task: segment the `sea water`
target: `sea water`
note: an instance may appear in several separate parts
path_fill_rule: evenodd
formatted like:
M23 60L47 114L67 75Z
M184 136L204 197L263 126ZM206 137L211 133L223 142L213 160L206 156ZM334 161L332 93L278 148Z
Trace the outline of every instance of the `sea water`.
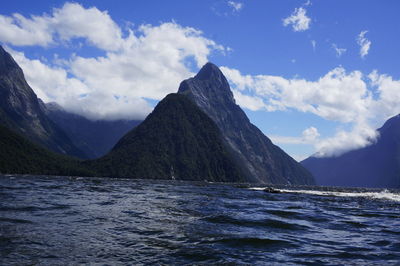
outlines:
M166 264L180 265L191 264L241 264L260 265L271 264L294 265L298 264L395 265L400 264L400 194L397 190L333 189L314 187L276 187L276 193L265 193L262 187L249 187L232 184L216 184L196 182L115 179L30 176L0 176L0 265L64 265L87 264L115 265Z

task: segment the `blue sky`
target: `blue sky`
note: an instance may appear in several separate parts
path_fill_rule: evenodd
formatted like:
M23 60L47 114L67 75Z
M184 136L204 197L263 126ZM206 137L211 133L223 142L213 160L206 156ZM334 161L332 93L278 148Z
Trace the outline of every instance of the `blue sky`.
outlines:
M73 2L57 1L16 1L3 2L0 14L0 41L22 67L31 86L43 101L56 101L69 111L81 114L93 119L143 118L150 112L155 103L168 93L176 91L180 81L193 75L204 62L210 61L219 65L231 84L236 99L256 126L292 156L300 160L312 154L319 156L334 156L349 150L371 144L378 137L375 130L389 117L400 113L400 52L400 19L397 15L400 5L398 1L331 0L307 1L218 0L214 1L82 1Z

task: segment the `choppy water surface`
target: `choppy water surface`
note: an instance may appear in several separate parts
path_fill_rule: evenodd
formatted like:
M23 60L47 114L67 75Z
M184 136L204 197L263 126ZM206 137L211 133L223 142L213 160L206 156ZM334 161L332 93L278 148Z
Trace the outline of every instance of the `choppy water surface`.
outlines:
M302 188L295 192L291 189L282 189L284 193L272 194L256 189L240 188L230 185L192 183L188 182L102 179L53 178L28 176L22 177L0 176L0 265L43 264L54 265L87 263L115 265L122 264L268 264L356 264L397 265L400 260L400 201L398 192L346 190L336 192Z

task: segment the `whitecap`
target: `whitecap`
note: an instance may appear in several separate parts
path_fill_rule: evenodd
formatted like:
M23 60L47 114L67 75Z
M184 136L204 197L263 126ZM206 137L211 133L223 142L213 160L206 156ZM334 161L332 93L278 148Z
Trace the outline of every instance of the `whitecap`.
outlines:
M393 201L400 202L400 194L391 192L390 191L386 189L381 191L375 192L347 192L331 191L309 190L284 189L277 189L273 188L277 191L283 193L298 193L314 195L325 196L348 197L363 197L372 199L387 200ZM264 187L254 187L249 189L253 190L263 190L266 188Z

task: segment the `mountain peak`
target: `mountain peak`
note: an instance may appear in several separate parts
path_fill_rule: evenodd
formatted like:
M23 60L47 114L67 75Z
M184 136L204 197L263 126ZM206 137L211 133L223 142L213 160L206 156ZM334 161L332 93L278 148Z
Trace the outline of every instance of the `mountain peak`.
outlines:
M196 79L205 80L216 78L223 76L223 75L219 68L214 64L210 62L208 62L203 66L195 77Z
M203 101L203 104L208 105L214 103L217 105L221 105L221 102L235 104L235 101L231 90L229 84L227 80L219 68L215 64L208 62L202 67L196 76L183 81L180 85L178 92L179 93L187 95L193 100L198 103Z
M235 102L231 89L227 80L219 68L210 62L204 65L196 76L183 81L180 85L178 93L186 95L190 99L206 114L212 119L222 133L224 139L224 143L243 170L248 180L252 182L262 182L288 184L314 184L312 175L278 147L273 144L259 129L252 125L244 112Z

